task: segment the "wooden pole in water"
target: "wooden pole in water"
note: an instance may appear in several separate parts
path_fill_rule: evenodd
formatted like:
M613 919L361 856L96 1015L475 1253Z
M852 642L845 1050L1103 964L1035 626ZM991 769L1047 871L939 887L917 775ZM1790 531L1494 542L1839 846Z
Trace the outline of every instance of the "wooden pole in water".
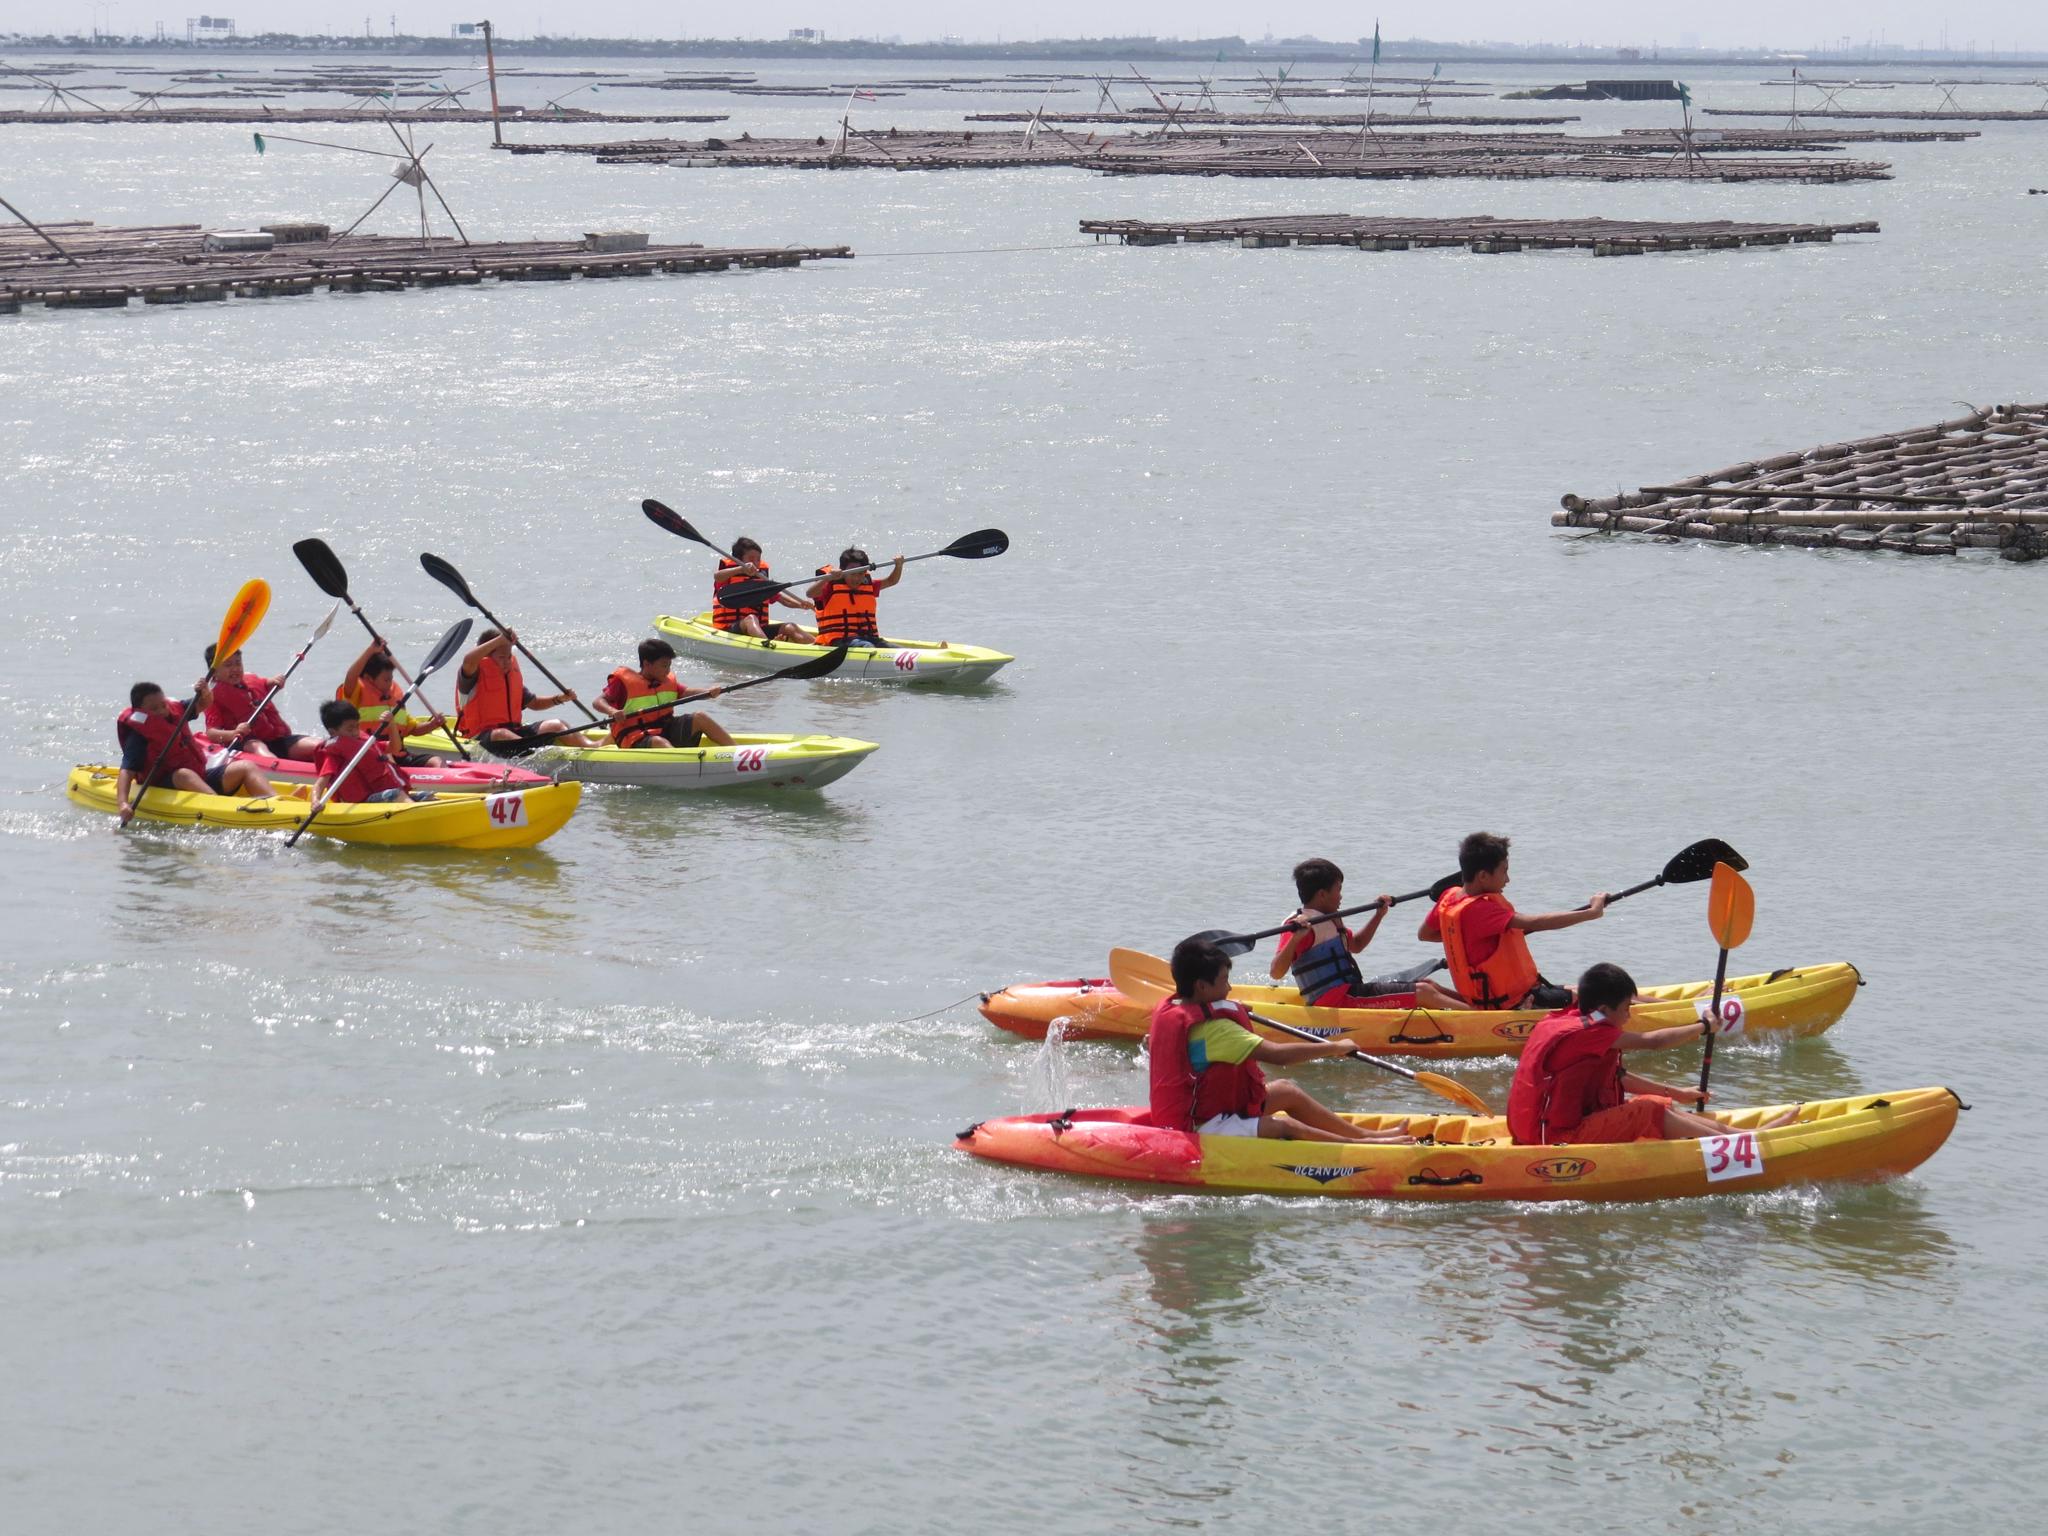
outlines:
M0 198L0 208L4 208L11 214L35 233L69 264L75 266L79 265L75 258L38 225L3 198Z
M486 46L487 73L489 81L494 141L494 146L503 147L500 106L495 70L492 22L485 20L480 23Z

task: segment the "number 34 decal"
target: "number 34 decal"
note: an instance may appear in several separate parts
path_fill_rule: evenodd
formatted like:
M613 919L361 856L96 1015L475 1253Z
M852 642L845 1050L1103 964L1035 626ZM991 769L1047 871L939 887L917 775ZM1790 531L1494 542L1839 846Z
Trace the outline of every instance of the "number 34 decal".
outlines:
M1706 1177L1710 1183L1756 1175L1764 1171L1765 1162L1763 1152L1753 1132L1740 1132L1730 1135L1705 1137L1699 1140L1705 1167Z

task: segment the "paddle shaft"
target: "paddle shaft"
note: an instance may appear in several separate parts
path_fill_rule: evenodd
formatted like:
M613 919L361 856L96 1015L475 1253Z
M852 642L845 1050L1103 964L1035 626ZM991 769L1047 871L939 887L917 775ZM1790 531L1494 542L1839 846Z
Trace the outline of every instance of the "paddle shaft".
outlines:
M282 690L318 640L327 632L324 622L312 635L294 658L283 675L277 679L252 713L246 725L253 722ZM230 755L241 749L231 745L228 749ZM327 620L332 620L332 609Z
M559 693L567 694L572 691L521 641L514 639L515 646L555 687ZM507 627L484 605L471 594L470 601L491 625L501 633L507 633ZM593 726L605 723L579 699L575 703Z
M676 710L693 699L709 698L714 692L723 697L745 689L799 676L827 675L838 666L820 671L815 670L827 657L821 657L764 676L733 684L686 694L671 704L650 706L642 709L611 715L604 723L614 728L621 723ZM546 731L520 727L522 742L529 741L536 746L541 746L554 737L572 734L576 731Z
M1242 941L1254 941L1275 936L1310 926L1300 922L1289 922L1266 930L1234 935L1234 939ZM1346 908L1327 914L1320 914L1316 921L1337 919L1377 910L1379 903L1373 902ZM1433 888L1427 888L1390 898L1388 908L1433 895Z
M125 826L132 817L132 807L138 806L159 772L176 738L174 733L165 743L149 766L147 771L136 786L130 812L121 818L120 825ZM215 672L214 667L209 667L198 689L193 696L183 702L182 712L173 723L174 731L189 731L192 716L198 705L200 697L211 687Z
M747 607L762 603L780 593L799 587L810 586L828 578L815 575L810 577L792 581L766 584L748 583L749 591L728 593L725 600L728 604L738 601ZM892 560L837 570L834 574L840 576L870 572L896 563ZM955 554L953 546L947 548L904 558L903 564Z
M1283 1023L1261 1014L1247 1010L1247 1016L1256 1022L1308 1042L1323 1044L1330 1043L1327 1039L1310 1031ZM1419 1081L1417 1072L1385 1059L1372 1056L1354 1048L1348 1053L1350 1057L1413 1081Z
M1720 1027L1720 1005L1724 990L1729 950L1723 946L1719 951L1711 1005L1704 1032L1702 1067L1695 1109L1704 1110L1710 1078L1716 1036Z

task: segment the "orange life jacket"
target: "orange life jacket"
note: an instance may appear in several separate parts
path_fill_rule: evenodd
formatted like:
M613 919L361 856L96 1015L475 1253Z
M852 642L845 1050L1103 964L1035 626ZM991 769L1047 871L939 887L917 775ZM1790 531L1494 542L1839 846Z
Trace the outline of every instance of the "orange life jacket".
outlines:
M1506 1117L1512 1139L1519 1144L1567 1143L1587 1115L1621 1105L1625 1097L1621 1084L1622 1068L1617 1043L1622 1030L1598 1016L1590 1021L1573 1008L1550 1014L1534 1028L1524 1045L1509 1094Z
M1434 915L1457 991L1470 1003L1481 1008L1508 1008L1519 1004L1542 979L1521 931L1511 927L1500 932L1497 948L1482 961L1475 962L1470 955L1463 930L1464 919L1476 902L1492 901L1507 905L1505 898L1493 892L1473 897L1461 887L1453 887L1440 898Z
M486 655L478 659L475 686L464 696L458 687L459 702L458 727L466 736L477 737L490 730L505 726L517 727L523 721L525 692L522 673L516 659L509 657L502 662Z
M623 747L633 746L673 717L673 706L682 696L682 686L672 674L659 682L634 668L620 667L611 672L609 682L620 683L626 696L621 711L632 715L644 709L657 711L623 723L616 720L611 725L611 736L615 743Z
M355 706L366 731L377 732L380 726L392 713L406 691L399 683L395 671L380 685L360 673L353 689L345 682L335 690L335 698ZM394 729L385 733L387 738L395 741L402 738L413 717L405 714L397 721Z
M716 628L727 631L736 631L743 617L751 614L760 620L765 631L768 624L769 598L763 598L754 604L740 607L728 606L720 595L729 587L742 579L737 574L740 562L721 556L713 585L713 623ZM750 581L769 578L769 564L765 561L756 561L758 576L743 579Z
M170 787L177 769L188 769L203 776L207 763L206 751L186 725L184 701L174 701L169 704L170 718L159 718L139 709L125 709L116 719L117 738L125 754L130 736L139 736L145 744L148 754L145 771L156 764L155 774L142 787Z
M856 641L879 637L877 613L877 590L871 573L857 588L838 581L827 587L823 598L816 605L818 628L821 643L829 647L844 641ZM825 565L817 570L820 576L829 574L834 568Z

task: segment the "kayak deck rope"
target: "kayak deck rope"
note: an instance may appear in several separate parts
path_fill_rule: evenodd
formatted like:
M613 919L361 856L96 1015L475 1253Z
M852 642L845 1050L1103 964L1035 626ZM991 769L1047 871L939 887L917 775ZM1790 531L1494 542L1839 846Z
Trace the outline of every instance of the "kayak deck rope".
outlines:
M978 999L983 1002L987 1001L991 994L975 991L929 1012L908 1018L889 1021L894 1026L927 1020L948 1012L964 1004Z

